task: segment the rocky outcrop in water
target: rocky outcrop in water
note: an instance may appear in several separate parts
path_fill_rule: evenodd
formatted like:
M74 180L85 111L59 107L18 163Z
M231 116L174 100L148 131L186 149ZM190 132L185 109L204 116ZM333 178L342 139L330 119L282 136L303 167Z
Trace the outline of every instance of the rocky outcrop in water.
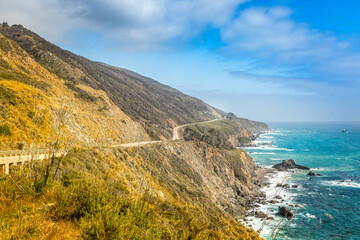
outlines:
M311 171L306 175L311 176L315 176L315 173Z
M288 210L288 208L279 206L278 210L278 214L282 216L291 218L294 217L294 213L291 212L289 208Z
M283 160L282 163L276 164L272 167L274 168L281 171L286 171L290 169L294 169L311 170L308 167L296 164L294 159L291 159L287 160Z

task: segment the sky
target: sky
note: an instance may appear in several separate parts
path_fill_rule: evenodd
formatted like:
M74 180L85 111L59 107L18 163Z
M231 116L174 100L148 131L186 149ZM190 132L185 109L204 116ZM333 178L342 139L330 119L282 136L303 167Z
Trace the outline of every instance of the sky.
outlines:
M360 1L356 0L220 0L21 0L0 0L0 20L13 24L21 24L61 47L90 59L129 69L201 99L213 106L242 117L269 122L309 122L360 121Z

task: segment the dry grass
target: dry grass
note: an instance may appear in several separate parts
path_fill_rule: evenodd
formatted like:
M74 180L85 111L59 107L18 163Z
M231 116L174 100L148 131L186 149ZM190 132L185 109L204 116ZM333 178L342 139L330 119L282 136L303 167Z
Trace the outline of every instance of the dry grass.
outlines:
M159 183L153 175L142 172L140 164L142 158L153 156L148 153L144 156L138 155L135 150L134 157L123 152L122 157L126 155L133 165L129 166L112 154L98 149L82 150L71 151L70 156L54 161L61 160L58 174L54 176L55 166L51 171L47 184L40 187L36 184L44 179L44 172L50 162L44 161L13 168L9 176L1 177L0 182L0 222L1 226L0 239L259 239L258 235L255 231L246 228L224 213L210 209L203 209L197 202L188 202L173 196L178 196L170 189L166 189L164 185ZM161 190L164 196L160 197L155 194Z

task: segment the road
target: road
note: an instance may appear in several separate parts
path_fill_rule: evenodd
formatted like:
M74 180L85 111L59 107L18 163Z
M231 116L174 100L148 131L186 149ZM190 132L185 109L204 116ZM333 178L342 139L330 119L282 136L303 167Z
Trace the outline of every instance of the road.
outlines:
M173 129L173 135L172 140L178 140L180 139L179 134L179 129L184 127L199 124L208 123L218 121L223 119L214 119L207 121L194 123L186 124L178 126ZM146 141L144 142L136 142L123 144L115 145L111 146L114 147L125 147L123 148L132 147L143 146L149 144L160 143L163 141Z
M4 173L8 175L9 169L9 164L16 164L22 162L34 160L43 160L51 157L52 153L57 157L66 155L68 151L63 151L51 152L47 150L42 150L35 152L25 152L16 150L13 151L0 152L0 166L5 165ZM194 123L186 124L178 126L173 129L173 135L172 140L179 140L179 129L184 127L193 125L213 122L218 121L223 119L215 119L207 121ZM128 143L110 146L113 147L125 147L123 148L143 146L150 144L160 143L163 141L145 141L139 142Z
M187 124L178 126L173 129L173 136L172 140L179 140L179 134L178 130L183 127L194 125L200 124L213 122L218 121L223 119L215 119L213 120L212 120L201 122Z
M123 144L115 145L110 146L113 147L125 147L123 148L132 147L142 146L144 145L158 143L163 142L161 141L147 141L143 142L136 142Z

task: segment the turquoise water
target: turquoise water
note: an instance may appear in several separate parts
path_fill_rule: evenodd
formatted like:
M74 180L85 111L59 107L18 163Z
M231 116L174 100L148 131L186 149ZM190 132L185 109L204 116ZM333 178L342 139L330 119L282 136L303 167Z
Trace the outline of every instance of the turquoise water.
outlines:
M272 131L258 138L258 145L269 141L273 146L268 146L246 149L254 159L257 164L263 166L271 166L285 159L295 158L296 163L310 167L313 172L323 174L323 176L310 177L306 175L308 171L299 170L294 173L290 174L289 183L299 185L299 189L286 189L283 194L286 204L302 204L307 208L299 210L292 222L286 225L278 235L278 239L285 239L290 235L290 239L305 239L316 227L321 219L322 223L310 239L360 239L360 124L285 124L271 124ZM270 239L271 226L262 234L265 239ZM335 219L329 219L324 213L331 214ZM342 133L342 129L346 129L348 133Z

